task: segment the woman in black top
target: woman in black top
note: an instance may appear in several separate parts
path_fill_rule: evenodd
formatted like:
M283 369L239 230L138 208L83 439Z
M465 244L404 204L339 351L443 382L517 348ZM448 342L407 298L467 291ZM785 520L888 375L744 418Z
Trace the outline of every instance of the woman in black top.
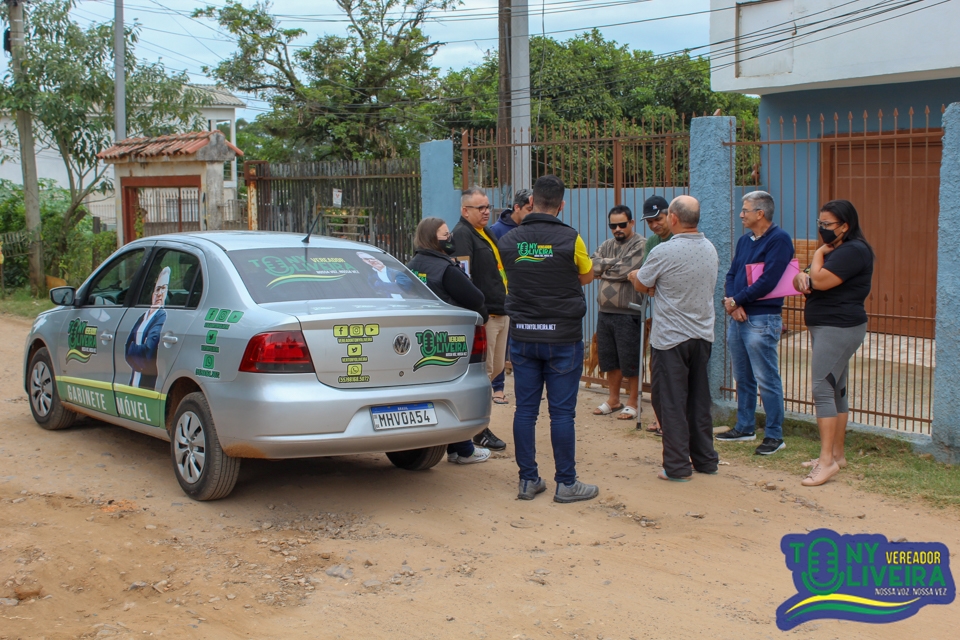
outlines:
M818 486L826 482L846 466L844 447L845 430L849 414L849 398L847 386L849 360L861 345L866 334L867 320L864 302L870 291L873 271L874 255L861 230L857 211L848 200L833 200L823 205L819 214L818 231L824 243L815 253L808 273L799 273L794 280L795 289L806 294L805 322L810 332L813 349L811 360L813 395L821 441L821 452L819 458L802 464L812 470L801 483L806 486Z
M456 250L447 225L441 218L432 217L421 220L417 228L415 238L415 256L406 266L440 298L449 304L462 307L479 313L485 324L489 317L484 302L484 295L473 283L450 256ZM460 464L468 464L484 462L489 458L491 450L477 446L470 440L448 445L448 462Z

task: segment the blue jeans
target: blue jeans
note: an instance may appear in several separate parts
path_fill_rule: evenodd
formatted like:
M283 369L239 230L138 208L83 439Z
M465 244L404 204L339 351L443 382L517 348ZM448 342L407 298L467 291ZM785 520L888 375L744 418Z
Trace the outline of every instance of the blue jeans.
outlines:
M551 437L555 466L555 482L570 485L576 481L575 454L576 443L574 422L579 385L583 364L583 342L554 344L525 342L511 339L511 360L514 370L516 408L513 425L515 453L521 479L534 481L540 478L536 461L536 445L535 430L544 386L546 386L551 428Z
M765 438L782 439L782 427L784 412L784 397L778 363L778 344L781 336L782 320L780 315L766 314L750 316L743 323L731 319L727 334L727 342L731 355L733 373L736 383L738 403L736 430L745 433L753 433L756 429L755 417L758 388L766 415Z

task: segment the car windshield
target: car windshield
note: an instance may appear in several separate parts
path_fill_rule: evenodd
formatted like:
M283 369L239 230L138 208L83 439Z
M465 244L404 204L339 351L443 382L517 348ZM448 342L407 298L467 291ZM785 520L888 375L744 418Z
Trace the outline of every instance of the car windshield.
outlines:
M306 247L302 248L281 248L240 250L227 252L248 291L257 303L283 302L304 300L376 298L409 300L414 299L434 299L432 292L417 278L413 276L395 258L377 251L370 251Z

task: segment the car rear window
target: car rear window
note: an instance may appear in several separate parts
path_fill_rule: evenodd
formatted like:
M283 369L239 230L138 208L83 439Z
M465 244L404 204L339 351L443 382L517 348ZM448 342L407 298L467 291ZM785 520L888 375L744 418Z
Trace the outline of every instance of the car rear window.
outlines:
M248 291L257 303L281 302L303 300L376 298L395 299L433 299L434 295L419 279L413 276L397 260L381 252L338 249L306 248L251 249L227 252Z

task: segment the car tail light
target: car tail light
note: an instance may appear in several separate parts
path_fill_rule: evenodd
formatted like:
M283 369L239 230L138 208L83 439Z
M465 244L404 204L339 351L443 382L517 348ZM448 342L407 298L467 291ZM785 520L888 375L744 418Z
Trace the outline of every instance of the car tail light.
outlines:
M305 339L301 331L280 331L263 333L256 335L249 341L240 364L239 370L244 372L265 373L309 373L315 371Z
M487 348L487 340L485 327L481 325L476 327L472 349L469 361L470 364L485 362L486 360Z

